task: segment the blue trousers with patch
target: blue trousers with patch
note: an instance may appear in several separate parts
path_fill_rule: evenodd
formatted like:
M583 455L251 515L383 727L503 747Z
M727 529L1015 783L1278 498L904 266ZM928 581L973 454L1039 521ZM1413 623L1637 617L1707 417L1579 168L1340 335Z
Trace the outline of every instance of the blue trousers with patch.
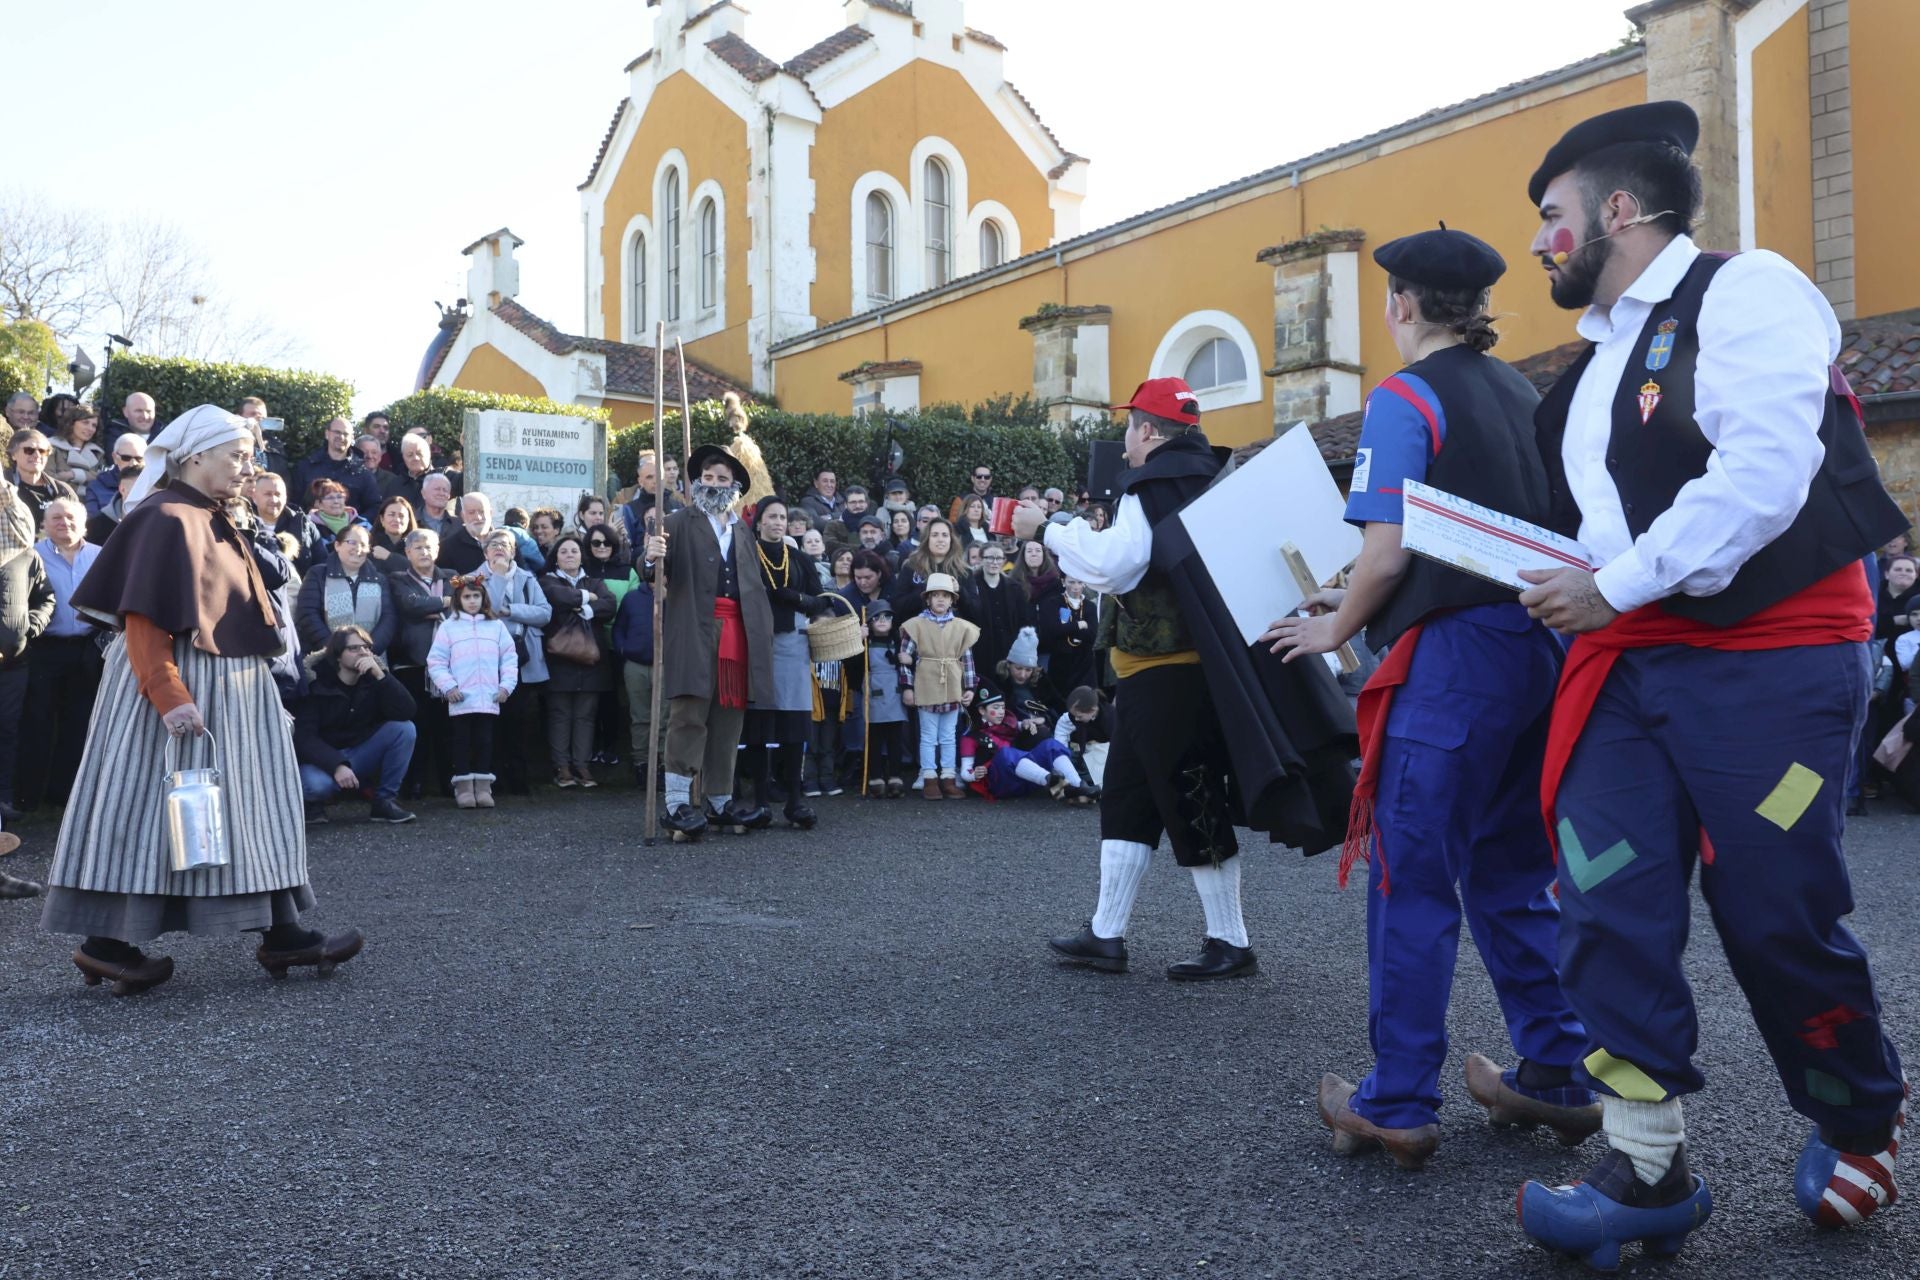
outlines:
M1873 1130L1895 1113L1903 1095L1898 1053L1884 1033L1866 952L1841 919L1853 908L1842 848L1844 783L1864 716L1869 666L1863 644L1830 644L1743 653L1668 645L1627 651L1618 658L1575 747L1557 795L1562 982L1591 1039L1582 1074L1598 1090L1628 1099L1658 1101L1699 1090L1705 1081L1691 1061L1699 1029L1682 961L1690 920L1690 883L1697 860L1701 889L1734 976L1745 994L1793 1109L1842 1133Z
M1539 807L1539 777L1561 653L1555 640L1516 604L1481 606L1435 617L1422 629L1406 684L1397 691L1388 717L1375 815L1377 831L1368 897L1369 1033L1376 1063L1350 1104L1356 1112L1382 1126L1404 1128L1434 1122L1441 1099L1439 1077L1447 1055L1446 1017L1463 913L1495 987L1514 1049L1522 1056L1548 1065L1572 1066L1582 1053L1586 1037L1561 992L1555 966L1558 911L1549 893L1554 867ZM1383 864L1390 892L1379 892Z

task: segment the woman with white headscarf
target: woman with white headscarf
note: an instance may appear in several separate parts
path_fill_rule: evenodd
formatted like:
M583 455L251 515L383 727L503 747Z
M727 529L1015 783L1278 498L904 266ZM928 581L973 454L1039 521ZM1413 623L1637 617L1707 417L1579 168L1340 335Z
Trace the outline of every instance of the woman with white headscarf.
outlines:
M361 949L358 930L327 936L300 926L299 915L315 903L307 882L302 794L291 737L269 661L284 649L275 602L245 534L229 513L253 468L254 439L247 421L205 404L177 418L149 443L144 472L128 496L128 514L71 600L77 611L120 632L111 643L81 767L82 776L117 778L116 784L77 791L64 816L41 923L51 932L86 935L72 957L90 985L110 981L117 996L145 990L171 977L172 959L148 956L136 945L165 933L264 933L255 957L275 978L302 964L326 973ZM171 739L181 768L211 760L219 769L229 865L175 873L170 866L164 814L166 754Z

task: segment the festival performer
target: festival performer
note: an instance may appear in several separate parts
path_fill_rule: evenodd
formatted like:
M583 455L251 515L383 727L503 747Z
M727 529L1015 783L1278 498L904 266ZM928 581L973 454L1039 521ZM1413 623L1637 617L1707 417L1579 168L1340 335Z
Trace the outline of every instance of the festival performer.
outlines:
M771 494L758 502L755 519L754 559L771 609L773 686L771 703L753 702L745 719L747 753L756 806L769 808L775 765L787 796L783 812L791 827L810 831L817 823L817 812L803 800L802 766L814 699L814 681L805 622L831 608L811 562L787 539L788 504Z
M81 777L117 779L113 785L77 788L63 818L41 923L49 932L85 935L73 958L89 986L111 981L115 995L133 994L167 981L173 960L145 954L137 944L173 931L207 935L262 932L255 959L276 979L295 966L313 966L323 976L363 947L359 930L323 935L298 923L316 901L307 881L303 798L291 734L269 661L283 649L275 607L248 539L228 513L253 471L253 436L248 421L204 404L177 418L150 442L142 476L128 497L129 513L72 598L77 611L120 632L111 643L82 761ZM222 814L231 863L218 867L172 872L165 827L166 755L171 740L182 768L211 750L222 777Z
M752 532L741 523L735 507L748 480L747 467L718 445L702 445L690 456L690 506L666 517L664 532L647 538L643 573L650 582L657 568L664 566L667 586L662 644L655 673L669 702L665 749L665 823L676 841L697 840L710 825L740 834L769 825L772 816L764 804L742 805L733 798L736 759L749 700L771 706L774 695L773 616L763 575L756 566ZM704 813L690 798L696 778L704 794Z
M1041 531L1063 572L1116 599L1117 631L1111 658L1119 681L1116 707L1122 730L1108 758L1101 796L1101 873L1097 912L1079 933L1050 939L1050 948L1066 961L1108 972L1123 972L1129 961L1123 935L1142 879L1163 832L1178 863L1191 869L1207 928L1198 957L1167 969L1173 980L1214 980L1249 975L1258 969L1242 914L1236 821L1314 853L1339 843L1351 797L1350 760L1356 748L1351 711L1324 663L1287 664L1245 643L1182 526L1169 518L1208 487L1224 465L1199 430L1199 399L1181 378L1160 378L1143 382L1127 404L1126 457L1131 468L1115 482L1122 495L1112 527L1097 532L1083 519L1049 525L1047 508L1029 500L1015 509L1014 532L1025 540Z
M1746 994L1791 1106L1814 1123L1795 1168L1799 1208L1824 1227L1856 1223L1891 1203L1907 1091L1863 947L1841 920L1853 907L1842 849L1844 785L1866 706L1873 604L1860 561L1906 525L1880 485L1851 391L1831 365L1841 337L1829 303L1797 269L1773 253L1703 254L1689 237L1702 189L1690 159L1700 124L1686 104L1655 101L1582 121L1552 147L1528 185L1543 222L1534 242L1557 305L1583 311L1576 327L1591 345L1544 399L1536 419L1559 531L1578 534L1597 567L1533 573L1520 601L1550 627L1576 634L1558 692L1541 789L1559 855L1561 984L1590 1039L1577 1080L1601 1093L1608 1153L1574 1186L1524 1185L1519 1205L1522 1227L1539 1242L1609 1268L1626 1240L1671 1255L1712 1210L1705 1183L1689 1171L1681 1098L1705 1083L1691 1059L1698 1028L1683 965L1694 867L1734 975Z
M988 799L1011 799L1044 789L1053 799L1070 803L1085 803L1098 797L1098 788L1088 786L1074 764L1068 744L1051 735L1032 740L1026 749L1017 745L1023 736L1018 722L1007 721L1007 701L998 691L988 688L981 691L973 708L979 722L962 746L963 776L971 790Z
M1413 555L1402 547L1403 486L1416 480L1537 524L1548 518L1548 482L1535 445L1532 416L1539 398L1525 378L1486 352L1498 341L1487 309L1490 289L1507 268L1497 251L1471 235L1443 227L1387 242L1372 255L1389 276L1385 323L1406 367L1382 382L1368 398L1346 514L1366 534L1347 589L1319 593L1306 604L1334 611L1276 621L1263 637L1289 660L1332 652L1365 628L1368 648L1390 651L1361 694L1359 717L1364 763L1340 869L1342 885L1355 858L1368 857L1369 1037L1376 1063L1358 1087L1329 1072L1319 1084L1320 1113L1342 1155L1382 1146L1405 1168L1420 1168L1438 1146L1439 1076L1447 1054L1446 1018L1463 908L1497 993L1520 1066L1505 1072L1479 1053L1467 1058L1467 1089L1499 1123L1551 1126L1566 1142L1581 1141L1600 1127L1599 1107L1571 1078L1585 1041L1557 983L1552 853L1537 813L1539 777L1560 653L1558 643L1521 607L1511 589Z

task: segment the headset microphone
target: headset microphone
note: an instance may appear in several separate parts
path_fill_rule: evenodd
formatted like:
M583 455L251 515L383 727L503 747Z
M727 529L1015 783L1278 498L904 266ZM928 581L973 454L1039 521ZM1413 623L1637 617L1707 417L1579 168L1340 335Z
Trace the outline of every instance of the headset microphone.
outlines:
M1576 244L1571 230L1565 227L1558 228L1550 238L1549 251L1541 255L1543 261L1557 267L1564 266L1573 254L1596 242L1609 238L1621 230L1649 223L1675 212L1668 210L1656 213L1646 214L1627 220L1614 230Z

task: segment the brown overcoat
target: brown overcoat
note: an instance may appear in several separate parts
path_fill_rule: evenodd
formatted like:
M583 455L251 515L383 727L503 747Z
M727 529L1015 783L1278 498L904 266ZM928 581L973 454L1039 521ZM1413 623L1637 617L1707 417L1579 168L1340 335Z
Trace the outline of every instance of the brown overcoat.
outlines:
M664 697L714 697L720 624L712 612L721 574L720 547L709 518L689 507L667 516L665 527L668 543L662 643L656 655L656 677L664 680ZM773 617L762 574L755 560L754 532L742 521L732 529L734 558L748 647L750 701L768 705L774 696L773 653Z

